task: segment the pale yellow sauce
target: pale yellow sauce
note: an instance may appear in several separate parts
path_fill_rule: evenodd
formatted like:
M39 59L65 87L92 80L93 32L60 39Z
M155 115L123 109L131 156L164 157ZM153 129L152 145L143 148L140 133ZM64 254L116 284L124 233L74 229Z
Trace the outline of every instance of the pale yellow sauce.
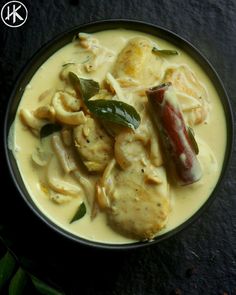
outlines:
M94 34L98 39L102 45L116 53L120 52L126 43L128 39L134 36L146 36L158 44L161 48L168 49L175 49L179 51L180 55L174 57L170 57L170 62L177 64L187 64L195 73L199 79L207 88L211 105L211 111L208 124L203 124L194 128L196 136L205 142L213 152L217 162L211 163L211 158L201 162L204 174L203 178L197 183L188 186L171 188L171 196L172 209L166 226L159 234L166 232L176 227L192 216L204 203L208 198L217 182L220 174L224 156L226 143L226 126L224 114L221 102L214 87L207 76L197 63L189 56L184 52L164 40L145 34L133 31L123 30L115 30L101 32ZM40 188L39 182L39 178L43 178L43 169L36 166L32 161L31 156L32 152L37 145L38 141L21 122L17 115L14 126L13 150L24 182L33 200L40 210L49 218L58 225L67 231L86 239L108 243L128 243L134 241L117 233L107 225L105 214L100 213L92 222L88 214L77 222L69 224L69 222L81 200L77 198L66 204L58 205L49 200ZM58 77L63 64L70 62L81 62L86 59L86 55L78 45L71 43L61 49L48 59L38 70L33 77L25 91L18 109L25 108L32 110L36 109L40 105L38 98L45 90L53 88L60 89L62 83ZM83 77L89 77L101 82L107 72L112 66L113 62L109 62L103 64L98 70L87 75L83 72ZM72 181L71 178L64 175L58 163L54 173L65 180ZM204 158L204 143L200 145L200 160ZM45 104L44 100L41 105Z

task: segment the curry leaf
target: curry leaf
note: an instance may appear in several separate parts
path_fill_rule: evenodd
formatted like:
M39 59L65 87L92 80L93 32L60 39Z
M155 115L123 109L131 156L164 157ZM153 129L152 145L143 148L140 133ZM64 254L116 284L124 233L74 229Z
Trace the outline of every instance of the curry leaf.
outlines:
M64 295L64 292L62 292L54 288L53 288L37 278L32 275L31 276L31 280L34 286L40 294L47 295Z
M96 100L88 100L93 96L99 92L99 85L96 81L80 78L75 74L73 72L69 72L69 78L73 86L76 91L82 98L85 104L90 111L92 113L98 118L134 129L138 127L140 123L140 117L136 110L130 105L120 101L112 100L102 100L104 99Z
M48 136L53 133L61 130L62 128L62 126L57 124L52 124L50 123L45 125L41 128L40 133L40 137L41 139Z
M193 129L192 128L188 126L187 131L188 131L188 135L191 142L191 145L196 155L199 153L199 148L195 138Z
M87 106L92 113L97 117L101 119L122 125L130 128L135 129L139 126L140 122L140 117L135 108L130 105L120 101L112 100L104 100L100 99L102 100L87 101Z
M70 222L71 223L72 223L77 220L81 219L86 213L86 207L84 203L85 202L81 203L78 209L73 217Z
M75 74L73 72L69 72L69 78L72 85L77 93L79 93L79 94L85 102L93 96L97 94L99 92L100 88L99 83L93 80L89 79L80 78Z
M19 295L23 294L24 289L26 285L28 278L26 272L20 267L19 267L16 273L12 279L11 280L9 287L9 295Z
M14 253L11 253L10 249L1 260L0 258L0 295L3 287L8 283L8 295L19 295L24 294L25 286L27 289L27 284L30 278L33 285L38 292L45 295L65 295L65 293L57 288L52 287L37 278L22 268L21 265L25 259L24 257L14 258L16 257ZM5 240L0 236L0 245L1 243L5 244ZM14 271L17 263L18 263L18 270L14 275ZM29 263L26 264L29 265ZM28 263L28 258L27 261Z
M73 42L77 40L78 38L79 40L79 38L78 34L77 34L73 36L72 41Z
M76 64L72 62L69 62L64 64L63 63L62 67L67 67L65 66Z
M178 51L174 50L171 50L159 49L155 47L153 47L152 51L154 54L161 55L177 55L179 54Z
M14 258L10 252L7 252L4 257L0 260L0 291L5 284L10 278L13 274L16 262Z

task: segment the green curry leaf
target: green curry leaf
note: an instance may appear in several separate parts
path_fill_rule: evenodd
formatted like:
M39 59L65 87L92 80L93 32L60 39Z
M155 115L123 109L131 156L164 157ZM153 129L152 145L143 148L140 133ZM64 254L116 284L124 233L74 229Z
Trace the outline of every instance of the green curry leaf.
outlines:
M28 277L25 271L20 267L19 267L17 271L11 280L9 287L8 294L11 295L19 295L23 294L24 289L27 283Z
M135 109L135 108L130 105L120 101L112 100L104 100L100 100L88 101L87 104L88 109L97 117L101 119L115 123L121 125L134 129L136 129L139 125L141 120L139 115Z
M98 93L100 89L99 83L93 80L89 79L80 78L75 74L73 72L69 72L69 78L72 85L77 93L81 96L85 103L86 103L90 98Z
M50 135L55 132L57 132L61 130L62 128L62 126L57 124L52 124L50 123L45 125L41 128L40 133L40 137L41 139Z
M44 282L35 277L36 276L30 275L31 279L32 282L34 286L40 294L47 295L64 295L64 293L48 285Z
M199 153L199 148L195 138L193 129L192 128L188 126L187 129L189 138L191 142L191 145L196 155Z
M180 54L177 52L179 51L173 50L159 49L155 47L153 47L152 51L154 54L161 55L176 55Z
M78 209L73 217L70 222L70 223L74 223L73 222L78 220L82 218L86 213L86 207L84 203L85 202L81 203Z
M8 295L19 295L24 294L25 289L31 289L34 287L39 293L47 295L66 295L63 291L57 287L53 287L42 281L27 271L25 269L22 265L23 261L25 260L24 257L18 257L9 249L4 256L0 260L0 293L1 295L4 287L4 291L8 287ZM0 246L6 246L5 241L5 237L3 238L0 234ZM31 280L33 285L27 284ZM18 268L15 273L16 264ZM26 263L28 266L33 264ZM37 291L33 291L35 292L31 294L33 294ZM27 262L29 261L27 258ZM8 250L8 245L7 248Z
M103 120L108 121L134 129L135 129L139 126L140 122L140 117L135 108L130 105L120 101L112 100L105 100L101 99L97 100L89 100L92 96L96 95L99 91L99 85L96 81L80 78L75 74L73 72L69 72L69 78L73 86L76 91L82 98L89 111L93 114L98 118Z
M72 43L73 42L79 39L79 38L78 34L75 34L72 39Z
M76 63L70 62L63 64L62 67L65 67L69 65L74 65Z
M1 290L5 284L10 278L13 274L16 263L15 259L11 253L9 252L7 252L4 257L0 260L0 292Z

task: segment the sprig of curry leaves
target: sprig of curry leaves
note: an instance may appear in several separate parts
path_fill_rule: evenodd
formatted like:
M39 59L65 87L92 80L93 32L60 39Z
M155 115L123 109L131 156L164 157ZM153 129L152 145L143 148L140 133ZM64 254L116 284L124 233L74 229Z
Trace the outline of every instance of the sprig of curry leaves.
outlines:
M18 260L14 254L8 249L4 256L0 260L0 294L4 289L8 289L8 295L19 295L23 293L26 288L28 283L31 282L35 290L34 294L37 290L39 294L60 295L64 295L65 293L57 288L50 286L46 283L33 275L24 269L20 264Z
M0 263L0 294L3 287L11 277L13 275L16 264L16 262L14 258L11 254L12 253L8 252L4 255L5 256L1 258Z
M98 93L100 89L99 83L93 80L81 78L72 72L69 72L69 78L72 85L75 90L78 94L83 100L86 106L92 114L93 114L98 118L103 120L108 121L134 129L138 128L141 119L139 115L133 106L120 101L114 100L107 100L103 99L95 100L88 100L92 97Z

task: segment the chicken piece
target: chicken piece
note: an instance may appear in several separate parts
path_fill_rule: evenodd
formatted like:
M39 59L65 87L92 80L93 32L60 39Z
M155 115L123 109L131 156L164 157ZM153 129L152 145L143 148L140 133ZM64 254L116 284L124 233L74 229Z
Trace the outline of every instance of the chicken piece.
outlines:
M139 161L134 162L127 170L121 170L118 166L115 161L111 161L105 170L102 178L97 186L97 196L99 207L106 212L109 224L117 231L127 236L140 240L152 239L165 226L170 209L169 190L169 186L167 182L165 170L163 167L148 166L146 169ZM154 178L155 181L146 181Z
M98 123L98 122L91 118L87 118L86 122L74 128L73 132L74 136L75 145L78 152L82 161L89 171L94 172L99 172L103 171L107 164L113 156L113 142L111 138L107 134Z
M163 57L158 58L152 53L153 43L148 39L140 36L131 39L123 49L118 56L117 60L114 67L113 74L114 76L122 87L130 87L137 86L141 83L142 84L151 84L159 80L161 76L161 67L164 61Z
M147 138L141 135L134 133L131 131L124 131L126 132L122 132L116 136L115 141L114 152L117 163L119 164L122 169L125 169L129 167L133 162L146 156L146 152L145 147L148 143Z
M90 34L83 33L79 33L79 35L80 45L84 48L91 54L87 61L83 64L84 68L87 72L91 72L96 70L105 63L107 62L111 62L113 58L114 54L111 50L109 50L100 44L98 39L92 35Z
M121 52L118 57L115 68L114 72L114 76L117 77L127 76L134 79L138 79L142 71L146 61L148 53L151 52L152 47L150 42L148 39L141 37L136 37L132 39L131 39Z
M82 47L93 52L94 50L95 54L97 49L98 51L99 45L100 47L98 39L91 34L83 33L79 33L78 35L80 44L81 46Z
M68 195L61 194L54 191L50 190L49 197L49 199L55 203L55 204L59 204L59 205L63 204L68 203L72 200L72 197Z
M179 66L175 66L167 68L164 75L163 82L171 82L176 91L177 96L179 101L186 120L190 125L194 125L202 123L207 120L208 115L210 110L210 107L208 99L208 94L206 89L203 84L199 81L195 75L187 65L181 65Z
M166 173L163 166L158 167L152 164L152 160L150 154L149 138L144 134L139 134L129 131L122 131L115 139L115 158L107 166L103 174L102 178L98 181L96 189L97 195L97 201L100 209L105 211L109 222L111 226L123 234L141 240L152 239L166 223L169 211L169 186L167 182Z

